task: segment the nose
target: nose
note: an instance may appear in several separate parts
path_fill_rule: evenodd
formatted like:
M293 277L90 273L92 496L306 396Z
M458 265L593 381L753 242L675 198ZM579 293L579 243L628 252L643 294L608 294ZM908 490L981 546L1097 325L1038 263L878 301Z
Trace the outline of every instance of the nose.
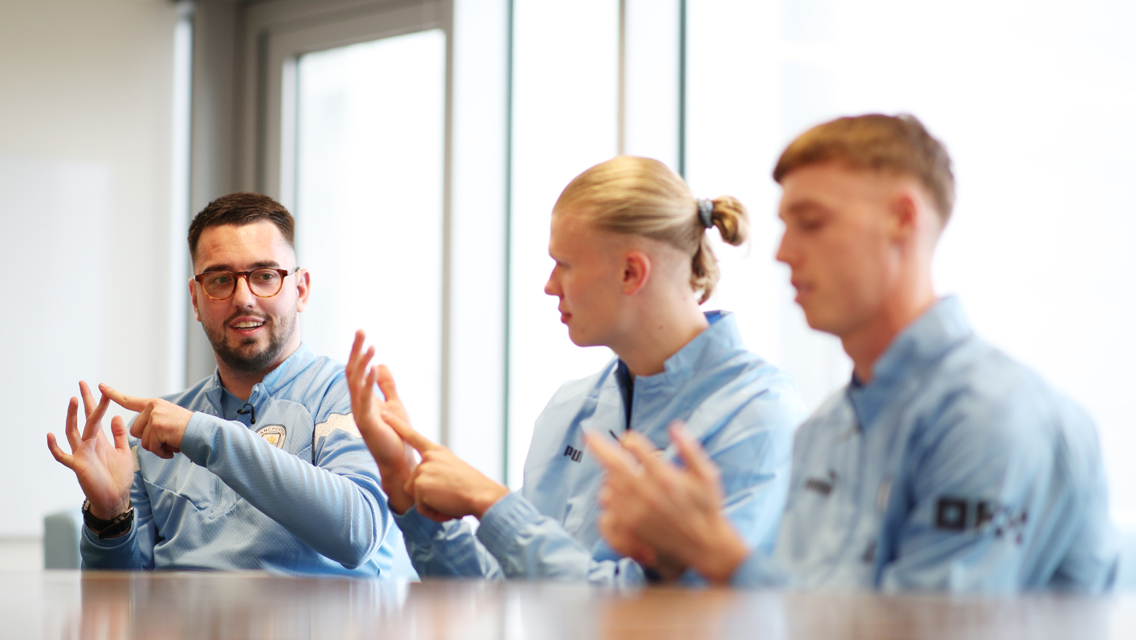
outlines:
M244 274L239 274L236 279L234 292L232 296L233 305L240 307L252 307L255 297L249 286L248 280L248 276Z
M544 291L547 295L554 296L559 296L559 287L556 281L556 268L554 267L544 287Z
M791 261L792 257L790 240L788 230L783 232L783 233L776 252L775 257L776 260L791 266Z

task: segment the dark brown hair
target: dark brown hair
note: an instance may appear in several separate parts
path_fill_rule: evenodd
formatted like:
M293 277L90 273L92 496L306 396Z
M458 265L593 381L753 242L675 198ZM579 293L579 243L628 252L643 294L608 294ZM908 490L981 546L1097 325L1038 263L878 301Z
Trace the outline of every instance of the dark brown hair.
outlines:
M238 192L219 197L208 204L201 212L196 215L189 228L188 239L191 260L195 259L196 248L202 232L209 227L229 224L241 226L267 220L276 225L289 246L294 247L294 220L291 214L280 204L266 195L248 192Z
M773 172L773 179L779 183L791 172L804 166L830 161L840 161L852 169L885 172L914 177L928 191L944 226L950 218L955 199L955 186L950 157L942 144L930 134L918 119L908 114L893 116L870 114L854 117L843 117L814 127L796 138L783 152Z

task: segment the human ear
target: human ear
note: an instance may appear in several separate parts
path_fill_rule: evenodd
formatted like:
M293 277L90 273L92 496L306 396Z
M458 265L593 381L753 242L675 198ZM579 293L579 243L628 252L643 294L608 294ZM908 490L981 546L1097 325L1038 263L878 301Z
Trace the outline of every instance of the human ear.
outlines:
M201 322L200 314L198 310L197 295L194 278L189 278L188 284L190 296L195 318L199 322Z
M896 194L892 199L889 206L889 230L893 238L898 241L914 236L918 225L920 204L916 196L905 189Z
M645 287L650 278L652 270L651 258L645 252L638 250L630 250L624 254L623 261L622 284L622 292L627 295L633 295Z
M296 274L297 284L297 312L302 312L306 306L310 292L310 272L304 269L300 269Z

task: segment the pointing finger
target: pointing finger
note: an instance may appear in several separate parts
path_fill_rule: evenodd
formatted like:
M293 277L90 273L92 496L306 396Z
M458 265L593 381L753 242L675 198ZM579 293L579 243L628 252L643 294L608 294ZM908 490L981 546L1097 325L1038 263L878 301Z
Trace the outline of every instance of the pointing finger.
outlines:
M636 432L629 432L621 441L623 448L627 451L649 472L656 468L662 462L657 455L658 451L650 441L640 434Z
M105 396L109 396L111 400L122 407L132 411L140 412L147 407L148 399L127 396L105 384L100 384L99 389Z
M718 470L716 466L699 443L690 435L681 422L676 421L670 425L671 437L677 448L681 458L691 472L704 479L710 479L717 476Z
M356 332L346 367L348 377L353 377L355 372L359 370L357 361L365 341L365 334L363 330L359 328Z
M401 438L421 454L431 450L440 448L440 446L434 443L416 431L400 417L388 410L382 410L382 416L383 420L392 427Z
M633 473L633 468L626 454L619 448L608 442L602 437L592 433L585 433L585 443L588 448L609 472Z

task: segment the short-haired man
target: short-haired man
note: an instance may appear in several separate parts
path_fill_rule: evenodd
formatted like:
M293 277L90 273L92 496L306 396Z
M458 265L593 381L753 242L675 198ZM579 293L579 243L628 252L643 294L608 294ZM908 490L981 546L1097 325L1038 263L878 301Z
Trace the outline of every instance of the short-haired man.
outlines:
M687 464L684 470L654 459L647 444L630 437L625 444L631 455L597 439L589 443L608 469L603 531L616 546L667 554L719 583L830 588L924 589L1003 592L1049 588L1097 592L1112 585L1118 556L1108 517L1106 487L1095 428L1089 418L1030 371L975 336L956 298L937 299L931 284L931 256L954 203L954 185L948 153L913 116L868 115L823 123L800 136L782 154L773 175L784 189L779 211L786 228L776 258L790 267L798 302L812 328L837 335L854 364L853 380L818 409L796 434L789 496L773 556L749 550L718 515L716 469L681 428L672 434Z
M195 275L188 283L193 308L213 347L218 370L186 391L160 400L128 397L103 384L98 403L85 383L79 383L87 419L81 434L78 425L78 400L71 397L65 430L73 453L67 455L48 434L48 446L56 460L73 470L87 498L81 549L85 569L253 569L306 574L380 575L390 569L392 543L383 543L392 522L374 463L354 423L342 365L312 354L301 342L296 317L308 304L310 273L296 266L292 215L269 197L251 193L236 193L216 199L197 215L189 229L189 247ZM102 432L101 422L110 401L140 413L130 427L130 442L122 418L112 419L113 446Z

